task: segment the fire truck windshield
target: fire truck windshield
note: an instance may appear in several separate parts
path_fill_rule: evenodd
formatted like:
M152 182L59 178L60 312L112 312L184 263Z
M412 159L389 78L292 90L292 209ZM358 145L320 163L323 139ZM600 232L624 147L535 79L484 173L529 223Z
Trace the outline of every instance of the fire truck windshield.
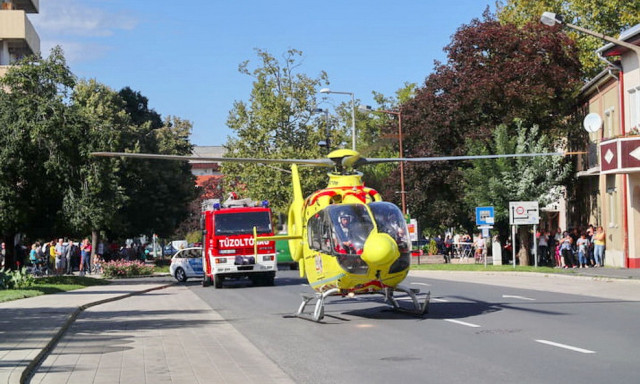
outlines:
M256 227L258 234L270 234L272 229L269 212L265 211L260 211L258 212L234 212L215 215L215 235L228 235L253 234L253 228Z

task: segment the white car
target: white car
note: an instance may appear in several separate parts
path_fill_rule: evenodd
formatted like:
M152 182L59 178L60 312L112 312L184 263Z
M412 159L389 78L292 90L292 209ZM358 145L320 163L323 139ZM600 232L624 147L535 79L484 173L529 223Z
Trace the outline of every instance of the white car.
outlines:
M184 283L189 278L201 278L204 276L202 260L202 247L194 247L192 248L187 248L180 250L172 257L170 267L170 274L177 280Z

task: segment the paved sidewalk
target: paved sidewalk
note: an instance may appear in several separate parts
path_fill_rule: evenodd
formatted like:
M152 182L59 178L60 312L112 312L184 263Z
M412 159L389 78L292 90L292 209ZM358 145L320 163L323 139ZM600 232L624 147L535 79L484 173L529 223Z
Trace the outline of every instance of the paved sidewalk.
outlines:
M142 383L292 383L291 379L242 335L186 287L162 282L155 282L153 278L130 280L120 280L106 286L96 286L74 291L19 300L0 304L0 383ZM7 331L18 327L20 332ZM88 306L84 311L78 308Z

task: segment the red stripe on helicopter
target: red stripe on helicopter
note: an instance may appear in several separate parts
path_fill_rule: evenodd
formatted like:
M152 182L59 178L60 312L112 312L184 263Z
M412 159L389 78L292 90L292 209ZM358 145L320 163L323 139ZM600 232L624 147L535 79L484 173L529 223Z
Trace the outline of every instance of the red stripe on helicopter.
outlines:
M316 194L315 194L311 200L309 205L314 205L318 198L325 196L333 197L334 196L338 193L337 192L333 190L325 190L321 192Z

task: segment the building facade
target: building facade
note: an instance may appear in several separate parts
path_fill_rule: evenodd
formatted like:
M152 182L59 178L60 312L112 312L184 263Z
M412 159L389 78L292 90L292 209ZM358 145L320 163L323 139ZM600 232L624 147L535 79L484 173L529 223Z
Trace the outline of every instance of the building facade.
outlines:
M40 39L35 29L29 20L26 14L39 12L39 0L0 0L0 76L2 76L7 72L8 68L18 60L26 56L40 53Z
M597 54L612 64L588 83L583 89L582 96L586 103L584 112L599 117L597 129L589 133L588 155L581 158L578 165L580 170L578 174L583 195L595 195L594 207L589 213L590 221L603 227L606 233L606 248L605 265L619 267L640 268L640 49L633 50L610 43L599 49ZM635 45L640 45L640 24L621 34L619 39Z

